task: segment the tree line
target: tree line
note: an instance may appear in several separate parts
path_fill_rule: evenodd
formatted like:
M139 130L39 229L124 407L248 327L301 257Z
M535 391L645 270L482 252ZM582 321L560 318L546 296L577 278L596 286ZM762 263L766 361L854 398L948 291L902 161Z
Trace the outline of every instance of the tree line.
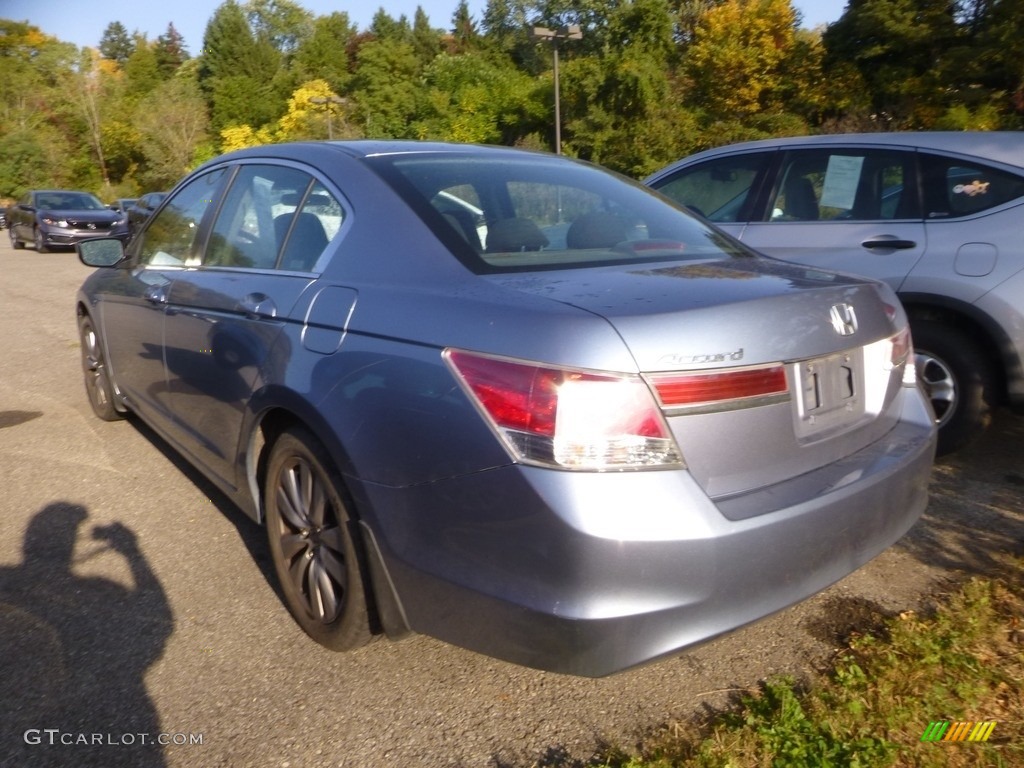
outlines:
M225 0L206 25L201 51L191 55L173 24L153 41L111 20L95 47L78 48L24 22L0 20L0 197L15 198L31 187L74 187L92 190L107 199L170 187L197 164L227 150L268 142L355 137L444 140L552 149L554 136L553 43L558 45L562 152L638 177L691 152L733 141L805 133L908 130L1022 129L1024 105L1024 0L849 0L842 18L823 29L806 30L789 0L489 0L478 20L460 0L446 28L435 28L420 7L411 20L378 10L367 30L358 30L344 11L317 17L292 0ZM560 31L579 26L580 39L536 39L531 32L537 25Z

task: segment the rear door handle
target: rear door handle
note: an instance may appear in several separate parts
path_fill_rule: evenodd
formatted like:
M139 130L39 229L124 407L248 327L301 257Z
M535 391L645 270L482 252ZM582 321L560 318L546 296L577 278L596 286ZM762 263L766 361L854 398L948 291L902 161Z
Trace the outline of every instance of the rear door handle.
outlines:
M878 249L901 250L916 248L916 241L901 239L895 237L881 236L876 238L863 241L862 246L868 249Z

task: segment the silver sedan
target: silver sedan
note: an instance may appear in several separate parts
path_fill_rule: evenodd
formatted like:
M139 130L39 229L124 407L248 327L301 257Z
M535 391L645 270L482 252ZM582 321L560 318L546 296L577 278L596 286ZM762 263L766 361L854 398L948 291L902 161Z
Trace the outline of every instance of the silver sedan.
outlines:
M905 534L925 507L936 433L931 411L917 383L906 315L891 289L881 283L767 260L643 187L593 166L546 154L445 144L341 142L277 145L244 150L209 162L180 183L130 243L99 239L79 245L82 261L96 267L76 298L86 389L97 416L111 421L132 412L165 438L266 529L282 593L295 620L318 642L339 650L359 646L376 634L422 633L521 664L585 676L605 675L700 643L810 596L865 563Z

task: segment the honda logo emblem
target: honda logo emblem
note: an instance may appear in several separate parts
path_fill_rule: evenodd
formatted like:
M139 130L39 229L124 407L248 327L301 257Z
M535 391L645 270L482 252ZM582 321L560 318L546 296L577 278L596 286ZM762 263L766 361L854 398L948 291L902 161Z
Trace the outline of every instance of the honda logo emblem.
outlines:
M858 329L857 321L854 309L851 305L845 303L841 303L832 306L830 312L830 317L831 323L836 333L842 336L849 336L854 334Z

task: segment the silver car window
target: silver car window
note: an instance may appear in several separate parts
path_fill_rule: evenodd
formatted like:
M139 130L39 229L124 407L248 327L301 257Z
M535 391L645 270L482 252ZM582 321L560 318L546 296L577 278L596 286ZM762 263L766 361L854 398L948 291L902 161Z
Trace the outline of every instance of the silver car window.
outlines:
M1024 197L1024 178L1015 174L956 158L946 157L922 152L921 160L927 219L952 218L974 214Z
M715 222L724 223L745 221L759 181L773 153L769 152L757 152L710 160L697 166L685 169L666 179L659 180L657 187L659 191L675 201Z
M825 221L846 220L867 221L920 218L916 197L913 153L897 151L841 149L787 151L768 208L768 218L772 221Z

